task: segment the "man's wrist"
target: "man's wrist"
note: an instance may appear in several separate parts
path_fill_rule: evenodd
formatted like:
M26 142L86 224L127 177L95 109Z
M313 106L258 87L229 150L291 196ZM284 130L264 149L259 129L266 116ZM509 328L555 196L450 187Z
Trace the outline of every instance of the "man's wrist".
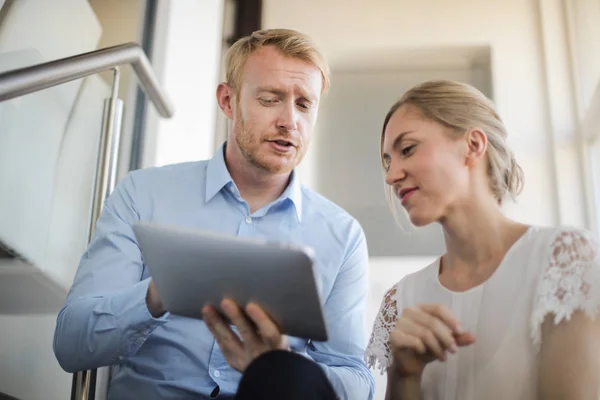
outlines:
M151 279L146 296L146 304L149 312L153 318L158 318L165 314L166 310L160 299L155 285Z

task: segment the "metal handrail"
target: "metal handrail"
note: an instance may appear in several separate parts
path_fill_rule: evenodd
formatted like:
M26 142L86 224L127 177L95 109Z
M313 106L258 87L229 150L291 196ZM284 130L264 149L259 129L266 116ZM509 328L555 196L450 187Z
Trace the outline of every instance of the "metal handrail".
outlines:
M52 87L90 75L109 70L113 70L113 83L110 98L106 98L99 147L88 241L95 230L96 221L104 205L104 201L113 190L116 182L116 171L119 149L119 140L123 102L118 98L119 76L119 67L127 64L131 65L143 89L162 117L169 118L173 115L173 108L159 85L150 63L141 46L135 43L126 43L28 67L8 71L0 74L0 102ZM96 396L97 370L76 372L73 376L71 398L79 400L94 400ZM102 377L109 379L105 367ZM102 387L101 392L107 387Z
M173 108L160 86L149 61L140 45L133 43L127 43L32 66L0 73L0 102L41 90L77 79L100 72L113 69L117 66L129 64L131 65L145 92L162 117L169 118L173 113Z

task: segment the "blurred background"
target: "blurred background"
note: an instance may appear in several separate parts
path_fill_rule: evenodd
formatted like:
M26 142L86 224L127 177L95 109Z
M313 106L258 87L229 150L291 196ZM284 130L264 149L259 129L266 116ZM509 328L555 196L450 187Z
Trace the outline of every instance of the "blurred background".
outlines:
M371 288L368 327L369 331L385 291L406 274L424 267L445 250L438 226L419 229L395 223L385 200L378 148L382 121L389 107L412 85L431 78L455 79L473 84L494 101L509 130L509 141L526 175L525 189L515 202L505 204L505 213L526 223L542 225L564 224L587 228L600 235L600 0L319 0L0 0L0 73L130 42L138 43L150 61L159 84L176 110L172 118L162 118L141 89L131 67L122 67L118 94L124 104L115 174L118 179L132 169L209 158L225 138L227 122L218 109L214 89L223 77L223 55L233 41L259 28L294 28L311 35L329 60L332 70L332 88L323 100L312 146L299 171L304 183L345 208L359 220L366 231L371 257ZM71 399L72 376L61 371L51 351L56 317L88 239L93 193L105 99L111 95L113 74L104 72L30 94L0 102L0 392L22 399ZM377 399L383 399L385 379L376 372Z

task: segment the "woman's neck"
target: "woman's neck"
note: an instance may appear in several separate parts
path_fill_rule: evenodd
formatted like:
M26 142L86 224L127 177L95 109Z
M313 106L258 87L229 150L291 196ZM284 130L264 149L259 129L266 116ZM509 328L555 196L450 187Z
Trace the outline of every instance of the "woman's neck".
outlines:
M512 220L503 215L495 203L488 201L475 201L454 210L450 215L441 222L443 229L447 252L441 259L440 280L447 282L452 286L456 286L464 290L477 285L488 279L494 272L510 248L526 231L528 227Z

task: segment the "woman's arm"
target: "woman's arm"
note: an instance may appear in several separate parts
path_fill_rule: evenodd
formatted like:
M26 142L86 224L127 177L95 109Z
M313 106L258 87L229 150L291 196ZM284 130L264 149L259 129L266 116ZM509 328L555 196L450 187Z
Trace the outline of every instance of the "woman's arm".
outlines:
M417 376L401 377L396 374L391 367L387 372L387 377L386 400L421 400L421 377Z
M569 320L565 320L557 324L554 323L554 315L546 316L542 328L542 342L540 353L539 386L539 399L582 400L598 400L600 396L600 318L593 320L582 311L576 311Z
M539 364L538 387L539 399L557 399L598 400L600 396L600 317L598 313L600 306L600 245L590 232L570 229L561 229L554 237L549 248L547 262L538 285L532 321L534 343L539 347Z

